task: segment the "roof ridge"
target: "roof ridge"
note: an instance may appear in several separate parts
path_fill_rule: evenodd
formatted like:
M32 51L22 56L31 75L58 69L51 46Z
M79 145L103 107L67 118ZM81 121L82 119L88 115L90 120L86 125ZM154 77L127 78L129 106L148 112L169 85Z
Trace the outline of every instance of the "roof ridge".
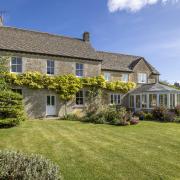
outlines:
M98 53L104 53L116 55L121 55L134 57L139 58L144 58L142 56L138 56L134 55L124 54L116 52L102 51L95 51Z
M81 39L79 38L65 36L57 34L50 33L46 32L42 32L37 30L32 30L20 28L8 26L1 26L0 28L6 28L14 30L22 31L34 33L37 33L50 36L59 37L66 38L72 40L76 40L82 42L86 42Z

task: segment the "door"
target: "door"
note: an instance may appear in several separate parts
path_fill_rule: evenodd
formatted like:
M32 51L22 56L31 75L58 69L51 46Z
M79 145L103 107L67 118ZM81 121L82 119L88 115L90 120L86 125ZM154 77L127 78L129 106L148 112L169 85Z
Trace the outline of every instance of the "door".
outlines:
M46 115L48 116L52 116L56 115L56 101L55 96L49 95L47 96L46 109Z

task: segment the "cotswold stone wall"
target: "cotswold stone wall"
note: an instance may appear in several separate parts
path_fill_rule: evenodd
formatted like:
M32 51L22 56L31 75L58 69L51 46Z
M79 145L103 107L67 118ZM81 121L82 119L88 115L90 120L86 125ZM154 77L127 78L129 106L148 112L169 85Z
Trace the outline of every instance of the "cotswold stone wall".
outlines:
M1 51L0 54L2 56L7 56L11 57L13 56L22 57L23 63L23 72L28 72L28 71L32 72L37 71L41 73L46 74L47 70L47 60L54 60L55 64L55 75L75 74L76 63L83 63L84 65L84 76L86 77L90 77L97 76L101 74L101 62L97 61L86 60L80 59L71 58L59 57L47 56L41 55L37 55L21 53L16 53Z

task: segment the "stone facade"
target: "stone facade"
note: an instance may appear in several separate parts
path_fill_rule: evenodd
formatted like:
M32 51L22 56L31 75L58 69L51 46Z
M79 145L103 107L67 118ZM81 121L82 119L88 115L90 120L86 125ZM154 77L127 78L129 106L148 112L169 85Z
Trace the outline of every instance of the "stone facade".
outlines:
M34 72L36 71L41 73L46 74L47 70L47 60L53 60L55 63L55 75L75 74L76 67L76 63L83 63L84 67L84 77L91 77L100 75L104 75L105 72L109 72L111 75L111 81L122 80L122 74L129 74L129 81L133 81L133 82L137 83L137 79L138 73L146 73L148 76L148 82L156 82L158 79L158 75L153 75L147 64L143 60L138 63L135 67L133 72L111 71L107 71L101 70L101 61L96 61L79 59L73 58L61 57L49 56L26 53L16 53L1 51L0 54L1 56L16 57L22 57L22 62L23 62L22 66L23 72ZM24 102L27 115L31 118L42 118L46 117L47 113L47 96L50 95L55 97L55 116L63 116L65 111L64 102L59 99L58 95L51 91L45 90L39 90L24 88L22 88L22 94L24 98ZM81 106L77 105L75 99L74 100L67 102L67 113L75 113L82 114L85 106ZM115 92L104 91L103 102L105 104L110 104L110 100L111 94L117 94ZM126 95L121 94L122 99L121 101L123 106L128 106L128 100ZM8 65L10 66L10 62Z
M145 62L145 61L142 60L134 67L133 72L119 71L114 71L102 70L102 75L104 75L106 73L110 73L111 75L111 81L119 81L117 80L121 81L122 79L122 75L124 74L128 74L129 76L129 81L134 82L138 84L138 73L143 73L147 74L148 82L149 83L155 83L159 81L159 75L156 75L152 74L151 70Z

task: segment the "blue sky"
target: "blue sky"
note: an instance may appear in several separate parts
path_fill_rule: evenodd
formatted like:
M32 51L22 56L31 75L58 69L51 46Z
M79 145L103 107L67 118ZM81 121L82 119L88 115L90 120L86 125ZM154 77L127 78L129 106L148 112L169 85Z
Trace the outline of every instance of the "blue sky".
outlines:
M177 0L151 0L74 0L53 0L49 1L41 0L0 0L0 10L6 10L5 23L8 26L13 26L21 28L30 29L75 37L80 37L84 31L89 31L91 34L91 41L94 48L101 50L110 51L143 56L161 72L161 79L171 81L169 82L180 81L180 2Z

